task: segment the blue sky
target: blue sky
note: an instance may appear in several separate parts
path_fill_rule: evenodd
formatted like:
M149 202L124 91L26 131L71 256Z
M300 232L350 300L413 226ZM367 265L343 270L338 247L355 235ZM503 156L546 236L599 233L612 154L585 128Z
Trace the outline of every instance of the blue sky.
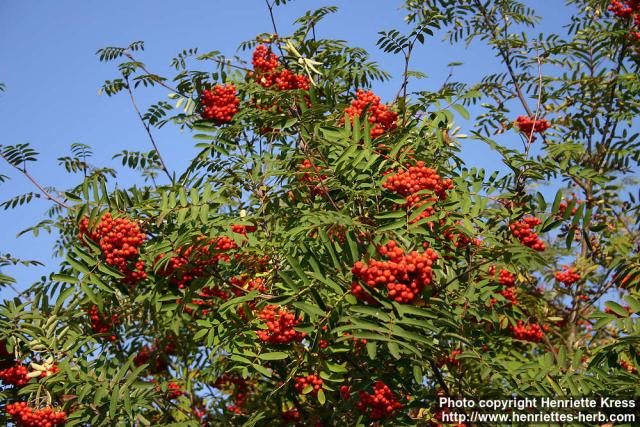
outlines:
M126 96L98 96L98 90L104 80L117 77L116 65L100 63L95 55L96 50L105 46L125 46L134 40L145 40L146 50L137 57L157 74L170 74L169 60L184 48L198 47L201 52L217 50L232 56L240 42L273 30L263 1L256 0L216 1L189 0L180 2L161 0L122 1L114 0L106 2L71 0L48 2L6 0L0 3L0 81L6 85L6 92L0 94L0 144L30 143L40 154L40 161L31 167L32 174L45 185L64 188L77 181L57 165L57 158L68 154L70 143L81 142L92 146L95 154L93 164L118 168L118 161L110 158L122 150L149 150L147 137ZM373 89L385 100L392 99L400 86L401 58L376 50L377 31L394 28L405 29L399 0L337 0L331 1L297 0L275 10L280 34L286 34L291 30L293 21L307 10L326 5L338 5L339 12L328 17L317 29L319 37L344 39L353 45L367 48L384 69L392 73L394 79ZM0 211L0 253L10 252L17 257L40 260L48 266L41 268L10 267L2 271L18 279L17 289L24 289L41 276L55 269L56 262L51 258L52 237L15 237L18 232L40 221L50 203L35 200L31 205L11 211ZM453 47L435 37L417 50L411 68L429 74L429 79L412 82L411 90L438 88L449 73L446 64L459 60L465 64L456 69L455 80L473 82L489 71L500 70L500 65L491 52L478 43L467 49L461 46ZM154 133L170 169L181 171L194 151L190 135L170 126ZM12 178L0 187L0 202L19 194L35 190L28 182L5 164L0 164L0 173ZM495 157L480 143L470 141L464 145L464 155L473 165L493 169L499 168ZM559 30L569 19L568 9L557 6L548 14L538 30ZM142 108L165 97L161 90L143 90L137 95ZM13 292L0 289L0 297L9 297ZM131 175L122 175L125 184L130 183ZM534 6L545 2L530 0L529 4Z

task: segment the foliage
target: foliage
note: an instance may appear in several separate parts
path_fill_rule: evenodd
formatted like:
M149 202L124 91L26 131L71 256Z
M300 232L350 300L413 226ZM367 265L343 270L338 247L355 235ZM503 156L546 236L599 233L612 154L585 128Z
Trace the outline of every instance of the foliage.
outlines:
M67 412L67 425L438 425L437 397L639 395L640 234L638 228L639 195L629 193L640 158L638 127L638 44L627 37L629 23L608 14L606 0L571 0L576 10L566 34L534 35L537 13L515 0L406 0L408 31L380 31L379 48L404 60L403 84L389 107L374 101L361 110L352 105L356 91L390 78L363 49L348 46L344 41L316 38L315 27L338 9L327 7L305 13L291 37L265 33L241 45L242 50L265 46L264 62L186 48L170 62L176 74L167 78L151 72L135 56L143 52L143 42L98 50L100 62L118 61L118 76L104 83L103 92L111 97L125 91L148 134L151 151L116 153L123 166L139 171L144 181L127 189L112 186L117 171L90 165L91 147L74 143L69 156L57 159L67 172L81 175L78 185L65 191L41 187L26 168L38 155L27 143L0 147L3 160L35 183L39 190L1 203L5 210L42 196L55 204L47 219L25 232L58 231L55 252L65 257L58 270L0 306L0 342L7 345L2 367L18 359L39 373L22 388L6 386L0 393L3 402L28 401L33 408L55 406ZM410 79L423 76L410 68L412 52L429 37L445 34L450 43L487 43L506 71L479 77L479 82L446 81L439 90L411 92ZM184 172L168 170L152 131L169 123L191 131L200 151ZM460 156L462 135L454 121L456 115L468 120L474 111L472 137L500 155L507 173L467 167ZM202 119L202 94L216 85L234 85L240 104L230 123ZM140 112L134 93L146 87L168 93L172 102L160 101ZM377 116L398 121L372 134ZM0 266L23 262L8 255L0 257ZM270 17L284 0L267 3ZM521 140L521 149L502 141L505 137ZM0 286L13 281L0 275Z

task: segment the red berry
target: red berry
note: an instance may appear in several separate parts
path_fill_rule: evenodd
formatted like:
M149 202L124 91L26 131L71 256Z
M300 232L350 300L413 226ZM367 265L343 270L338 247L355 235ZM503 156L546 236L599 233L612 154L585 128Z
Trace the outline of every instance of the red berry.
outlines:
M213 120L218 124L222 124L231 122L238 111L238 105L240 102L234 85L229 84L227 85L215 85L211 90L204 90L201 97L202 111L202 117L207 120Z
M360 391L359 394L360 401L356 404L356 408L362 412L368 414L371 419L375 420L392 417L397 410L402 408L404 405L398 401L396 396L384 382L380 381L376 381L373 387L373 393L367 393L364 391Z
M267 330L261 330L257 331L257 335L261 340L270 344L286 344L294 341L301 342L307 333L295 331L294 327L302 321L301 317L297 317L292 313L275 305L267 305L259 314L259 318L267 325Z
M367 107L368 120L371 126L370 131L371 138L376 138L391 130L395 129L397 126L396 122L398 117L397 113L389 110L387 106L380 103L380 98L370 91L358 90L356 93L356 98L352 101L351 106L345 109L345 112L349 117L352 123L355 116L360 117Z
M518 116L515 123L521 133L528 139L535 140L535 137L531 134L536 133L541 133L548 129L550 125L546 119L538 119L534 121L530 118L526 116Z

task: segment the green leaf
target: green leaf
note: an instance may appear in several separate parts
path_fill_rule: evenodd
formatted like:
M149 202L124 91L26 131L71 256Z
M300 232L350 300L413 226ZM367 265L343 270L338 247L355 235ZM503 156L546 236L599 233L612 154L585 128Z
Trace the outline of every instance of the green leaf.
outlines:
M290 256L287 256L287 261L288 259L289 264L293 269L298 277L302 280L304 284L308 286L310 283L310 281L308 277L305 273L300 265L297 260Z
M77 284L80 280L76 277L60 274L53 274L51 277L52 280L58 282L73 284Z
M286 353L282 352L268 352L270 353L266 353L260 354L259 353L258 358L262 360L282 360L287 358L290 356Z
M629 314L627 310L619 304L613 301L605 301L605 306L611 310L616 314L622 317L629 317Z
M367 342L366 347L367 352L370 359L372 360L376 360L377 350L377 346L376 342Z
M468 111L461 105L457 104L450 106L461 115L465 120L469 120L470 119L470 115Z
M258 364L251 364L252 367L257 371L267 377L271 377L272 374L271 371L264 367Z
M388 342L387 345L389 351L394 358L399 359L401 358L400 351L398 344L394 342Z

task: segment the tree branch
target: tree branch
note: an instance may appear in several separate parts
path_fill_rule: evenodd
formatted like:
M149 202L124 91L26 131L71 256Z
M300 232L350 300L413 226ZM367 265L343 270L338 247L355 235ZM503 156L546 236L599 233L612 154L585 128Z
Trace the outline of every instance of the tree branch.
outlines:
M54 196L45 189L27 170L25 165L21 168L9 161L5 155L0 151L0 157L2 157L6 162L17 170L27 178L42 194L45 198L55 203L60 206L65 208L70 209L70 206L66 204L58 198Z
M136 103L135 98L131 89L130 84L128 77L125 77L126 83L126 88L129 94L133 107L137 114L147 133L151 143L154 149L158 156L161 166L161 168L168 177L171 183L174 184L174 179L167 167L160 152L155 140L152 134L149 125L145 121Z

